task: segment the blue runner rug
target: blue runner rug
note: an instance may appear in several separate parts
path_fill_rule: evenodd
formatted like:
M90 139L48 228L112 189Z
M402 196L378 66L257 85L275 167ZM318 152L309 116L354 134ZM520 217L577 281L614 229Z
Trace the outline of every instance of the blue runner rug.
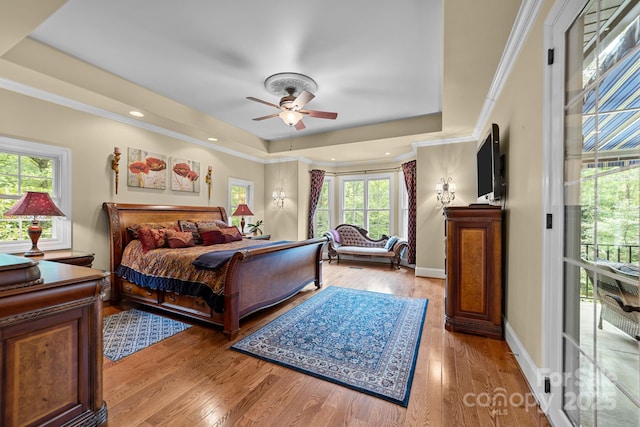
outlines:
M428 300L331 286L320 292L252 334L233 345L232 349L312 375L407 407Z
M136 309L132 309L104 317L103 322L103 355L113 361L117 361L125 357L173 335L191 327L192 325Z

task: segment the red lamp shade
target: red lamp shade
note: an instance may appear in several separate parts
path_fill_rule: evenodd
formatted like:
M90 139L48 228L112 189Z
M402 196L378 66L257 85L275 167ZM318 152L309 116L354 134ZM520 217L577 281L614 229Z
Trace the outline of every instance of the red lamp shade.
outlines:
M254 215L249 208L247 204L239 204L232 216L241 216L241 230L243 234L244 232L245 221L244 216L252 216Z
M42 228L40 227L36 218L38 216L66 216L54 203L48 193L40 192L26 192L10 210L4 213L5 216L33 216L33 220L28 229L28 234L32 242L32 248L23 255L26 256L36 256L43 255L43 252L38 249L37 242L42 232Z

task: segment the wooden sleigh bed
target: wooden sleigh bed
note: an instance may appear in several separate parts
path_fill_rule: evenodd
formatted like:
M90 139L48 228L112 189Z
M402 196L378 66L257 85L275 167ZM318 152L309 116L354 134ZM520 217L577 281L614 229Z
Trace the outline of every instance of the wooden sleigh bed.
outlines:
M225 267L220 285L223 291L218 300L219 308L214 309L205 298L177 293L170 290L138 285L116 274L128 244L135 240L128 228L138 224L167 222L182 220L197 221L228 220L224 207L177 206L111 203L106 201L102 208L107 212L110 241L111 300L114 304L133 303L207 323L222 326L224 334L233 340L239 332L239 321L245 316L288 299L310 283L314 283L317 289L322 286L322 250L327 238L319 238L293 242L273 243L257 247L253 244L259 241L231 242L245 245L234 251Z

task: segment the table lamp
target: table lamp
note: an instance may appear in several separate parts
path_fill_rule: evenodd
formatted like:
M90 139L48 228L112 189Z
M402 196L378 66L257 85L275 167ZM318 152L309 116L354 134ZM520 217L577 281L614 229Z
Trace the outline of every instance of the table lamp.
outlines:
M247 204L239 204L232 216L241 216L241 231L244 235L244 231L245 221L244 216L252 216L254 215L249 208Z
M25 193L11 209L3 214L6 216L33 216L32 224L28 228L28 234L32 242L32 246L30 250L22 254L27 257L38 256L45 254L37 247L38 240L42 232L42 228L38 223L37 216L66 216L54 203L48 193L40 192L32 192L30 191Z

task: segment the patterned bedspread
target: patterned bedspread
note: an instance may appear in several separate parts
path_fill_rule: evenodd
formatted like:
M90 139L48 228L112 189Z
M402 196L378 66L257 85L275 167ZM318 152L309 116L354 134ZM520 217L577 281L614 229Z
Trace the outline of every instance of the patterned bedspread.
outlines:
M116 274L126 280L139 286L186 295L201 297L216 311L222 312L222 298L217 298L224 294L224 279L226 275L227 265L215 271L196 268L192 263L199 255L215 251L239 250L244 248L271 244L267 241L245 240L209 246L197 246L185 248L165 248L153 249L143 253L140 240L132 240L124 250L120 266L116 270Z

